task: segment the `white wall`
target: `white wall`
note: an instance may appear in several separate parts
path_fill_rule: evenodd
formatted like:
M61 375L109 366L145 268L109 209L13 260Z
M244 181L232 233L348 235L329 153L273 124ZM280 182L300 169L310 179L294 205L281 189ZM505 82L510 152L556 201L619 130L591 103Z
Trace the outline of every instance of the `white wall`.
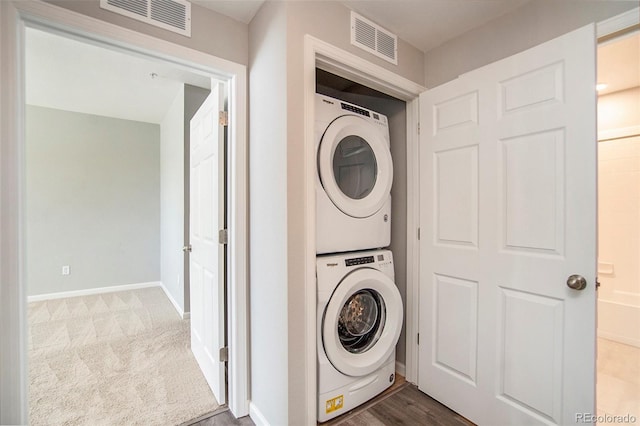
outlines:
M160 168L161 172L160 191L160 230L161 240L160 251L161 281L180 313L185 313L184 286L184 266L182 249L184 242L184 151L184 88L180 87L160 126Z
M639 2L622 0L610 1L576 0L532 0L514 11L497 18L480 27L451 40L425 53L425 82L427 87L431 88L456 78L458 75L507 57L564 34L592 22L598 22L637 7Z
M304 383L295 373L303 376L305 371L293 370L288 364L297 356L288 349L288 342L298 340L290 332L290 299L288 294L289 278L288 273L289 259L288 238L289 234L287 204L288 190L287 153L287 57L286 4L279 2L266 2L251 23L249 35L250 45L249 74L250 108L249 186L250 210L250 280L251 414L255 421L260 418L273 425L301 424L292 420L290 412L293 408L288 401L293 391L289 385L289 380L294 377ZM304 286L304 281L297 281L297 286ZM302 351L296 355L302 357Z
M26 281L29 296L154 281L159 281L159 199L160 183L159 154L159 125L150 124L32 106L26 106ZM63 265L70 265L70 275L62 276L61 269Z

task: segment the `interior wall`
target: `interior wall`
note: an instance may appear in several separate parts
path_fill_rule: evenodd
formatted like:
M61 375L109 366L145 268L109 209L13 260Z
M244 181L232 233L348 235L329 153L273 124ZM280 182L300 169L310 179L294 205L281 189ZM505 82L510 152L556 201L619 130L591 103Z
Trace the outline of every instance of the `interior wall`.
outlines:
M286 4L282 2L266 2L251 22L249 34L250 56L249 87L250 94L249 199L250 300L251 396L251 416L257 424L281 425L306 423L293 420L290 416L292 392L289 383L291 371L289 341L299 341L303 349L303 335L292 335L290 331L291 318L289 312L292 303L299 303L288 296L289 275L288 267L290 260L287 238L289 234L287 201L289 184L287 166L287 49ZM297 372L296 380L304 384L304 370L292 370ZM304 350L291 354L302 359ZM303 281L298 280L297 285L303 285Z
M598 336L640 347L640 330L638 326L640 319L640 232L640 133L633 137L603 141L598 144L598 277L601 284L598 294Z
M309 1L307 2L288 2L287 102L288 130L288 182L289 262L289 279L290 335L299 335L304 332L305 322L309 311L315 313L315 306L304 309L307 288L299 284L306 281L306 266L304 230L315 225L309 223L305 204L300 202L304 196L305 180L313 177L304 175L308 171L301 167L300 159L304 157L305 134L304 129L305 118L304 99L305 93L304 78L304 35L309 34L419 84L424 83L424 56L422 52L400 39L398 43L398 66L394 65L350 44L350 9L337 2ZM314 396L316 390L299 380L290 382L289 406L291 418L301 425L305 421L307 405L302 399L311 391ZM292 379L316 367L307 365L304 357L296 357L295 364L291 362ZM290 354L305 353L305 342L302 339L290 342ZM396 265L396 272L402 267Z
M123 16L100 8L100 0L44 0L47 2L79 13L88 16L180 45L184 46L244 65L248 65L248 26L233 19L192 3L191 8L191 38Z
M304 35L309 34L330 44L393 72L418 84L424 85L424 53L402 39L398 38L398 64L396 65L351 44L351 10L338 2L329 2L322 0L301 1L288 2L288 26L290 54L294 61L290 64L297 68L303 48ZM302 67L300 63L296 78L292 83L296 85L300 84Z
M159 252L160 154L159 150L160 130L158 125L110 118L33 106L26 106L26 193L25 197L26 225L26 280L28 296L145 282L158 281L160 277ZM70 274L65 276L61 274L63 265L70 265Z
M184 238L184 186L183 182L184 172L184 88L181 86L171 105L167 111L160 125L160 168L161 172L160 185L160 229L161 241L160 250L161 282L172 301L179 311L185 312L184 288L185 284L182 250Z
M425 53L425 82L427 87L431 88L451 80L464 73L507 57L554 38L593 22L598 22L625 12L638 6L638 2L621 0L613 1L569 0L531 0L523 6L443 44Z
M184 143L183 168L184 195L183 200L184 219L183 228L183 238L182 245L185 246L189 244L190 237L189 234L190 230L189 226L190 208L190 125L191 119L210 93L210 90L186 84L184 87L184 133L183 137ZM183 288L184 312L190 312L190 289L189 285L190 281L189 270L189 255L183 252L182 255L184 287Z
M2 378L0 382L0 418L10 424L26 422L28 412L25 404L27 392L25 359L27 346L22 332L26 321L25 306L18 302L25 296L26 289L18 285L20 247L16 248L14 242L22 239L18 234L18 206L21 202L19 193L3 190L17 186L19 167L15 160L20 159L22 154L14 152L13 136L19 132L16 128L17 123L12 121L16 115L7 112L17 110L13 102L18 102L20 87L19 68L11 60L16 54L14 46L22 20L17 17L13 4L18 1L0 1L0 77L2 81L0 108L4 113L0 114L0 151L0 173L3 187L2 198L2 222L4 227L0 243L1 258L0 273L2 280L0 287L0 299L14 303L4 303L0 313L0 345L3 349L0 358L0 367ZM99 9L97 0L78 1L68 0L63 3L54 1L50 2L71 11L141 33L148 35L241 64L248 64L248 26L208 10L196 7L193 11L192 30L193 37L189 38ZM160 277L158 268L156 280ZM159 260L159 248L156 256ZM64 20L68 20L66 13Z
M317 81L316 92L346 101L383 114L387 116L389 125L390 147L394 166L393 183L391 193L392 199L391 218L391 243L389 247L393 254L394 261L395 281L402 297L403 307L407 305L406 297L407 235L407 190L406 103L356 83L332 75L320 69L317 73ZM396 359L401 365L406 365L406 309L403 309L403 327L396 348Z
M315 290L315 283L307 283L306 231L315 225L308 223L307 207L304 202L306 175L304 117L305 111L304 38L307 33L420 84L424 83L424 54L400 39L399 46L399 65L395 66L350 44L350 10L337 2L307 1L302 2L266 2L249 26L250 64L250 218L251 341L252 361L251 385L252 403L265 414L265 421L271 424L306 424L309 405L316 392L308 373L316 368L307 356L306 326L310 313L315 313L315 306L306 306L307 293Z
M640 347L640 329L636 326L640 320L640 268L638 260L640 256L640 86L598 97L598 130L601 137L621 132L627 137L601 140L598 144L598 276L601 284L598 294L598 336Z
M616 92L598 97L598 131L600 132L625 128L629 127L640 126L640 87L636 87Z

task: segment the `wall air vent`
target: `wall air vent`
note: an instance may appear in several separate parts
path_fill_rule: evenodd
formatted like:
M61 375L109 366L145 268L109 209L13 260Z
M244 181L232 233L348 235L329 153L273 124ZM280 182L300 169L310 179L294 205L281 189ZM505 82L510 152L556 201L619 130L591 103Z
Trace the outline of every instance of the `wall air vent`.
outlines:
M185 0L100 0L100 7L107 10L162 28L189 37L191 36L191 4Z
M371 21L352 11L351 14L351 43L358 47L397 65L397 36L393 34Z

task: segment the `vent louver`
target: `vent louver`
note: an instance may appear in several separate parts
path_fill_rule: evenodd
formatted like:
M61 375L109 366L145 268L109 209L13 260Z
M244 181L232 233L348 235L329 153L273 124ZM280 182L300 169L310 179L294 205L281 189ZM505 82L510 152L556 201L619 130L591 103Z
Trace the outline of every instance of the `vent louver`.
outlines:
M351 43L356 46L388 61L397 65L397 36L393 34L371 21L352 11L351 14Z
M191 4L185 0L100 0L100 7L107 10L183 35L189 37L191 36Z

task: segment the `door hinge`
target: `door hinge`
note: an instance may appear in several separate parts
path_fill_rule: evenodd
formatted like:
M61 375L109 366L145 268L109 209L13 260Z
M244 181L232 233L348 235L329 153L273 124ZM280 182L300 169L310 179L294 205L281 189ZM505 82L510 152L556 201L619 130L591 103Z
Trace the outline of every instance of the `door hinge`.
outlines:
M220 111L219 114L219 125L222 126L227 126L228 124L228 112L226 111Z
M227 362L228 360L228 347L222 347L224 348L220 348L219 354L219 358L220 362Z
M219 230L219 244L228 244L228 230L226 229L223 229Z
M596 286L596 290L598 290L601 285L601 284L596 276L596 282L595 280Z
M420 336L418 332L417 334L417 345L421 344L420 343Z
M419 136L420 133L420 122L418 122L417 125L417 132Z
M421 236L421 228L418 228L417 233L417 239L420 240Z

